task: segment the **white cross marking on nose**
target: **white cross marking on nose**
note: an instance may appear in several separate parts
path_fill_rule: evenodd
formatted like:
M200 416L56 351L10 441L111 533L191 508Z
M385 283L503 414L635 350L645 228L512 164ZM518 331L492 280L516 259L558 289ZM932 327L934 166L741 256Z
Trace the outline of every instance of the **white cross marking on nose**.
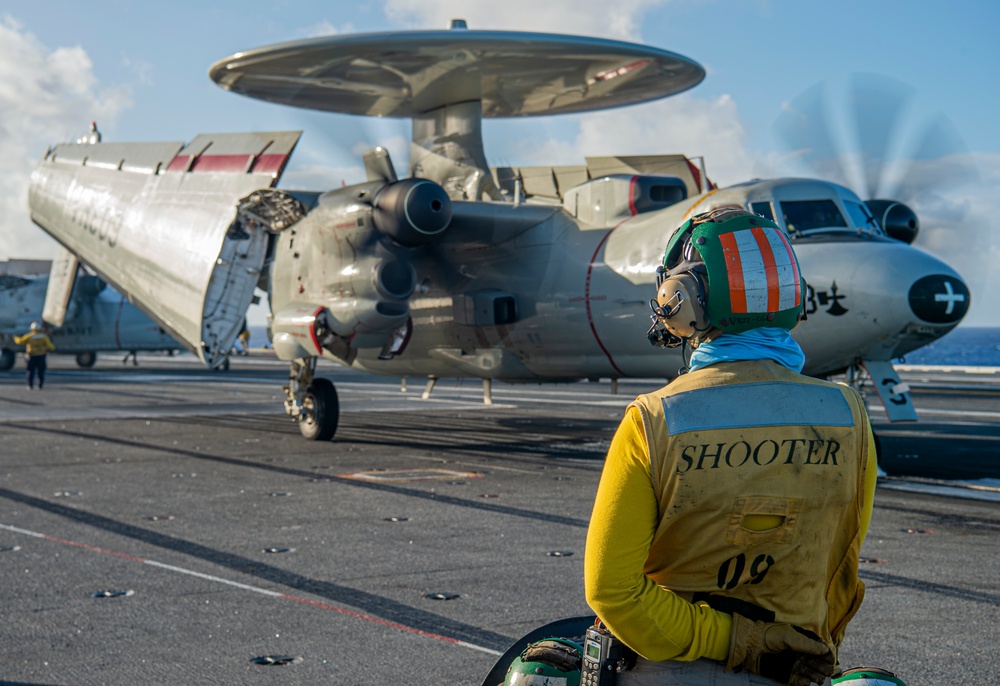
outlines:
M935 294L934 298L936 302L947 302L945 314L952 314L955 302L964 302L965 298L964 294L956 294L953 290L951 283L945 280L944 285L946 293L942 294Z

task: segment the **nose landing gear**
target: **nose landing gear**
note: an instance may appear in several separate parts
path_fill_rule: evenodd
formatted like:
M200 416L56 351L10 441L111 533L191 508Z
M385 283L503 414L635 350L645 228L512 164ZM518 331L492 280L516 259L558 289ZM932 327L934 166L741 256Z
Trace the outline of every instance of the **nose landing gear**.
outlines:
M335 435L339 420L339 399L334 385L329 379L315 378L316 358L305 358L292 361L289 373L289 385L284 387L286 398L284 402L285 412L297 422L302 436L309 440L328 441Z

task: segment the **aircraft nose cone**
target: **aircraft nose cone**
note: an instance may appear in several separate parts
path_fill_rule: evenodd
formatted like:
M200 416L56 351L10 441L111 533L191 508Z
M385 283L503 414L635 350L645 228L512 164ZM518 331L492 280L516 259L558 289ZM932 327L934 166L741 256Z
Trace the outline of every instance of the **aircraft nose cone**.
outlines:
M952 275L935 274L922 277L911 286L908 296L910 308L918 318L926 322L936 324L950 324L959 322L967 313L970 305L971 296L968 288L962 280Z

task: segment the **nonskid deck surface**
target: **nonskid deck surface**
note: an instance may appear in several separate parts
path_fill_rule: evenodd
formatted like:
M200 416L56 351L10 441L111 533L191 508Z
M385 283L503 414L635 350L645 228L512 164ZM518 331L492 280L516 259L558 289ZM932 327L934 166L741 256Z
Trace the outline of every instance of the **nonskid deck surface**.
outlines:
M320 373L336 381L343 414L335 442L306 442L279 408L286 367L263 355L234 359L230 372L209 372L187 356L140 355L138 368L107 356L85 372L55 356L44 392L25 390L20 366L0 375L0 564L6 620L0 632L5 682L42 684L117 683L479 683L507 644L541 623L589 612L583 598L583 554L587 523L607 444L628 401L657 382L623 381L613 396L606 382L550 386L493 384L493 406L484 406L479 382L441 380L429 400L422 400L423 380L381 379L322 364ZM925 474L883 479L861 569L869 594L842 650L844 664L882 665L897 670L910 684L989 683L1000 667L994 651L1000 624L1000 573L995 552L1000 520L996 480L952 482ZM975 464L993 472L1000 445L1000 374L906 370L922 422L889 426L874 403L872 412L888 464Z

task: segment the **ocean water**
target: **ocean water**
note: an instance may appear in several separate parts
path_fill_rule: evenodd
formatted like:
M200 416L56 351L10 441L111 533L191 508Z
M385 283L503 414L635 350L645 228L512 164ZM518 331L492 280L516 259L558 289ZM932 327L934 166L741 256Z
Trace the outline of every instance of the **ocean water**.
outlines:
M958 366L977 366L1000 367L1000 327L959 327L930 345L906 355L904 359L906 364L916 364Z

